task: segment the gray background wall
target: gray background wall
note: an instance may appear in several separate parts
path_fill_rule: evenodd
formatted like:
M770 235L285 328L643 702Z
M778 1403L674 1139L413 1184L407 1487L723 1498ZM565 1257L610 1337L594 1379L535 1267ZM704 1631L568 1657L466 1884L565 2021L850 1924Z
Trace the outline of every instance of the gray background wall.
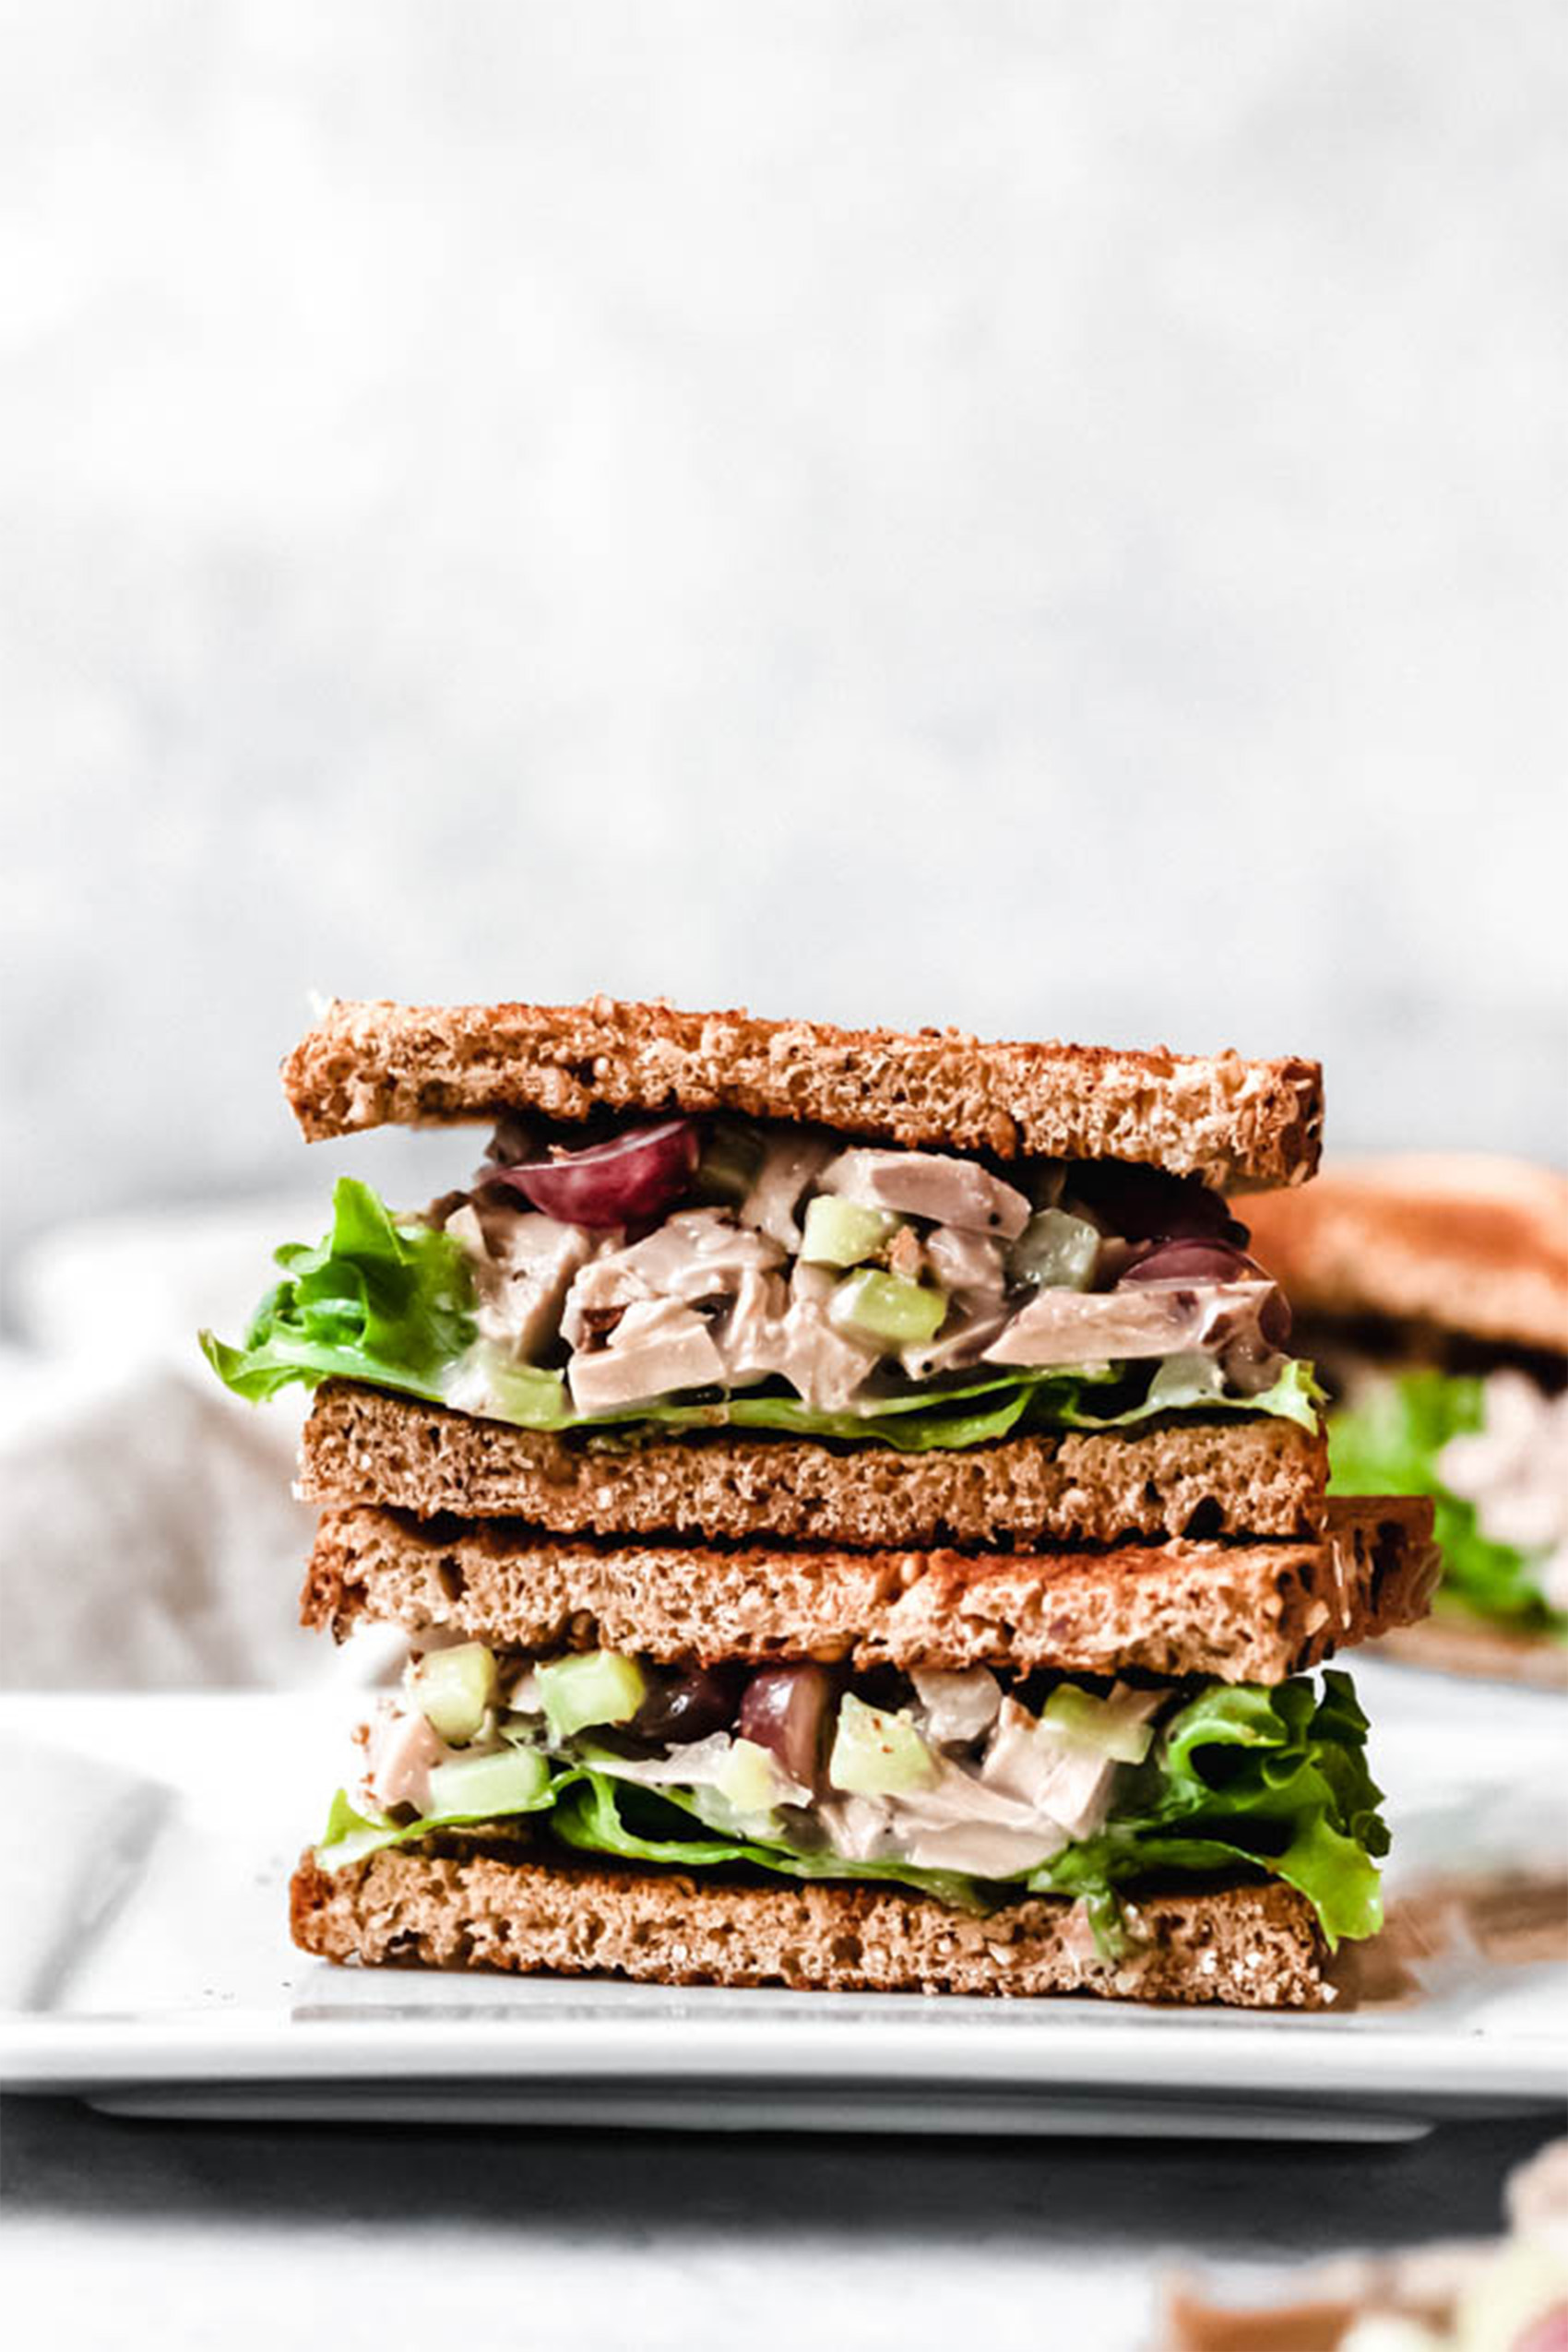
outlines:
M312 990L418 996L653 992L777 1011L1324 1054L1336 1143L1489 1141L1560 1157L1563 1044L1563 369L1556 278L1564 42L1550 0L1196 0L602 4L61 0L6 7L0 96L0 758L4 770L8 1244L57 1214L298 1184L304 1170L270 1075Z

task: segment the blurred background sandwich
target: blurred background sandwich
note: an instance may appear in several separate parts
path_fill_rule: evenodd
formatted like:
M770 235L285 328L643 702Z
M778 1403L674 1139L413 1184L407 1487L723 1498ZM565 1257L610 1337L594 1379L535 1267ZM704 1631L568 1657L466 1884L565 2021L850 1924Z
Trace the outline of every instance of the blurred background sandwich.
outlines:
M1306 1193L1277 1192L1248 1203L1253 1250L1293 1301L1300 1349L1313 1360L1335 1404L1330 1424L1332 1479L1339 1491L1431 1495L1445 1565L1431 1618L1389 1637L1388 1647L1438 1667L1568 1684L1568 1176L1515 1159L1474 1154L1414 1154L1333 1163Z

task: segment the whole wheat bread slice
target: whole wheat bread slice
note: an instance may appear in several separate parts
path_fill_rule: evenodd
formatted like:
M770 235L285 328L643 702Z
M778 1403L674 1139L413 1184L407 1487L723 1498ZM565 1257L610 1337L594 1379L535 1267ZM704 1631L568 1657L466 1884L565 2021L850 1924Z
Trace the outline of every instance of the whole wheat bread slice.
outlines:
M1071 1993L1179 2003L1316 2010L1334 2000L1314 1915L1303 1898L1277 1882L1144 1895L1126 1909L1133 1949L1118 1963L1100 1959L1077 1908L1064 1897L1035 1897L977 1918L898 1888L847 1884L759 1885L664 1869L621 1869L562 1855L530 1859L527 1847L451 1838L381 1853L329 1874L307 1853L291 1881L291 1930L301 1949L333 1962L630 1978L650 1983L1035 1996Z
M1372 1634L1412 1622L1425 1611L1437 1571L1428 1503L1331 1503L1326 1532L1313 1543L1184 1543L1031 1553L749 1548L731 1550L552 1541L506 1523L420 1522L374 1508L328 1512L322 1517L301 1601L302 1621L343 1635L361 1619L398 1624L414 1634L439 1629L523 1650L607 1647L671 1662L810 1657L858 1666L991 1667L1112 1674L1123 1669L1273 1683Z
M319 1388L302 1441L299 1492L319 1504L377 1503L426 1516L514 1517L557 1535L664 1537L697 1541L814 1541L850 1549L947 1545L1002 1548L1181 1536L1306 1538L1323 1526L1327 1450L1322 1434L1274 1416L1174 1417L1123 1431L1049 1433L920 1455L719 1430L620 1447L537 1432L335 1381Z
M1247 1206L1253 1249L1302 1313L1322 1317L1425 1324L1450 1334L1531 1350L1568 1355L1568 1177L1556 1170L1490 1156L1431 1154L1344 1162L1331 1166L1306 1192L1261 1196Z
M823 1126L904 1146L1087 1159L1112 1158L1203 1176L1223 1190L1300 1182L1316 1167L1323 1114L1321 1070L1313 1061L1094 1049L1059 1043L983 1042L955 1030L925 1029L912 1035L754 1018L743 1011L699 1013L599 996L578 1005L405 1006L385 1002L333 1002L283 1063L284 1087L306 1137L316 1139L378 1126L490 1118L509 1108L577 1123L600 1109L638 1114L731 1112Z

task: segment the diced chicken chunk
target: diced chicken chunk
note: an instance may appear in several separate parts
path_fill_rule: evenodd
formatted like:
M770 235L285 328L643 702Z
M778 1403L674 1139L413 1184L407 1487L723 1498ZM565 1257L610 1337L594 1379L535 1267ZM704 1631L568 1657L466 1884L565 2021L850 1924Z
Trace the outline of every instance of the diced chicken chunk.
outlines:
M678 1211L642 1241L597 1258L585 1266L567 1297L560 1328L569 1346L580 1348L612 1317L635 1302L669 1298L690 1304L735 1293L744 1275L768 1273L782 1265L784 1253L778 1243L738 1224L729 1212L718 1209Z
M1042 1738L1037 1718L1016 1702L1009 1699L1002 1706L995 1733L980 1775L987 1788L1013 1797L1058 1823L1063 1831L1074 1837L1088 1835L1104 1823L1116 1765L1113 1760L1090 1748L1066 1749Z
M1103 1293L1080 1293L1060 1289L1043 1289L1016 1314L984 1351L985 1361L1040 1367L1158 1358L1241 1337L1272 1293L1266 1282L1164 1285L1150 1282Z
M422 1714L412 1708L381 1716L370 1737L366 1791L374 1805L385 1812L407 1803L422 1813L428 1808L430 1772L450 1753Z
M1027 1196L974 1161L953 1155L854 1147L836 1157L820 1174L819 1188L869 1206L919 1217L968 1232L999 1234L1010 1241L1021 1233L1032 1212Z
M601 1240L583 1229L536 1212L517 1211L505 1206L487 1207L482 1218L470 1203L450 1216L444 1229L460 1242L472 1266L477 1295L475 1320L480 1334L518 1361L537 1361L556 1337L566 1296L575 1277L592 1257Z
M1023 1829L975 1821L959 1821L934 1827L912 1829L903 1843L909 1860L921 1869L956 1871L969 1876L1004 1880L1023 1874L1055 1858L1068 1840L1049 1823Z
M965 1742L979 1739L994 1723L1001 1705L1001 1689L994 1673L982 1667L957 1671L917 1667L912 1670L911 1680L924 1716L923 1728L928 1737L938 1743Z
M834 1329L826 1319L826 1304L836 1288L834 1277L826 1269L797 1263L791 1277L790 1305L783 1321L781 1355L777 1368L814 1409L834 1412L847 1408L866 1381L877 1359L874 1348L863 1347Z
M865 1861L899 1855L923 1867L950 1869L982 1877L1010 1877L1037 1866L1058 1853L1068 1840L1056 1823L1027 1803L986 1786L983 1780L948 1759L942 1759L934 1780L905 1797L834 1799L819 1805L819 1815L836 1850L848 1859Z
M1068 1835L1075 1838L1090 1835L1102 1826L1110 1809L1117 1763L1094 1746L1063 1740L1050 1722L1041 1722L1015 1700L1004 1700L980 1776L987 1788L1022 1801L1056 1822ZM1118 1684L1111 1693L1125 1715L1134 1721L1146 1721L1161 1704L1158 1692L1136 1693Z
M797 1264L789 1289L778 1276L743 1276L730 1314L716 1328L715 1336L731 1384L738 1384L780 1373L814 1410L843 1410L863 1384L876 1360L873 1352L843 1336L827 1323L826 1310L835 1279L823 1269Z
M566 1374L576 1408L586 1414L610 1411L686 1389L722 1384L725 1368L707 1323L677 1300L635 1300L623 1313L607 1347L598 1350L574 1352Z
M831 1146L814 1137L788 1134L768 1136L761 1165L739 1212L742 1224L757 1229L792 1253L800 1248L803 1237L797 1213L802 1195L829 1158Z
M985 1235L945 1225L938 1227L925 1239L925 1253L940 1287L951 1295L1001 1299L1005 1285L1001 1246Z
M788 1305L788 1289L780 1275L747 1270L740 1276L730 1313L714 1327L714 1337L723 1361L726 1383L732 1386L748 1384L778 1371L785 1352L782 1326Z
M737 1222L731 1212L715 1207L677 1211L643 1240L618 1253L618 1261L645 1286L646 1296L679 1298L690 1303L730 1291L743 1273L771 1271L783 1264L784 1250L777 1241Z

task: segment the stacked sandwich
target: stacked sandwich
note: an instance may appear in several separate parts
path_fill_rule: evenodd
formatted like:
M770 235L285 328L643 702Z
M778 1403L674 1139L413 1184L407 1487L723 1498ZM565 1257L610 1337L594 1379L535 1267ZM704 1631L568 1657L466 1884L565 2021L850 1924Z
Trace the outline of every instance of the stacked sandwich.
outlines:
M1329 1433L1334 1485L1431 1496L1444 1571L1431 1618L1390 1645L1422 1663L1557 1684L1568 1683L1568 1176L1492 1155L1433 1154L1341 1162L1306 1192L1261 1197L1253 1210L1255 1251L1289 1293L1334 1404Z
M285 1064L286 1089L311 1138L394 1123L487 1123L487 1156L425 1213L394 1217L362 1182L340 1181L326 1241L290 1249L241 1348L204 1341L220 1376L253 1399L301 1380L317 1388L303 1446L303 1491L323 1509L303 1600L304 1621L340 1636L365 1620L401 1628L410 1650L401 1686L361 1729L353 1774L292 1885L296 1941L333 1960L612 1973L661 1981L1126 1996L1260 2006L1319 2006L1334 1942L1375 1929L1384 1828L1349 1678L1314 1670L1335 1649L1421 1614L1436 1568L1422 1503L1330 1502L1311 1368L1290 1354L1285 1301L1252 1260L1226 1194L1311 1174L1322 1115L1316 1066L846 1031L597 1000L578 1008L334 1005Z

